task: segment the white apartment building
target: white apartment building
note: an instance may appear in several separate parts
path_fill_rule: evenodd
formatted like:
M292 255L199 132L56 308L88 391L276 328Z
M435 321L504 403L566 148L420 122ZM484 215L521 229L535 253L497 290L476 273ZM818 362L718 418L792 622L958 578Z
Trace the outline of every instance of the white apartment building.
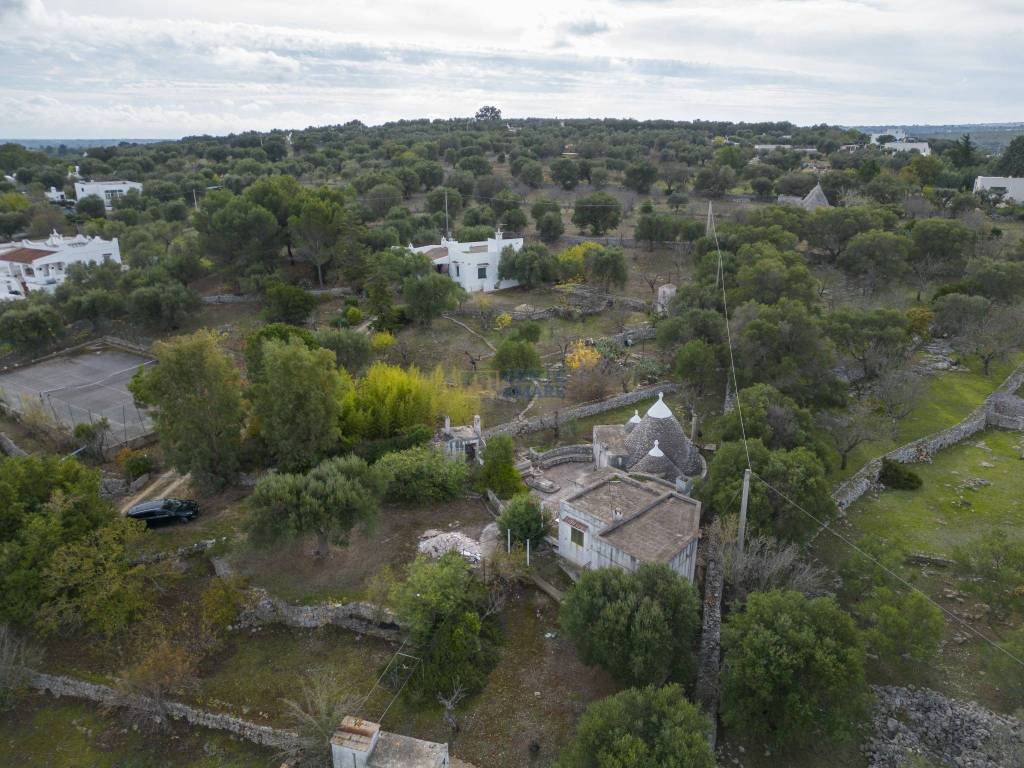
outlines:
M108 210L112 209L114 200L127 194L129 190L135 189L141 193L143 188L141 183L129 181L75 181L74 185L77 201L89 196L96 196L101 198Z

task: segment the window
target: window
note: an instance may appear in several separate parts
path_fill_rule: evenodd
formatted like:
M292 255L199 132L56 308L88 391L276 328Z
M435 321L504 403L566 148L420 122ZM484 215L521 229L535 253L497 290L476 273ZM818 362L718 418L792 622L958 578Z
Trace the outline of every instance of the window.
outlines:
M460 275L460 269L459 265L456 265L456 277L459 277Z
M478 266L478 279L487 279L487 266Z
M570 537L571 543L577 546L582 547L584 546L584 536L583 532L575 528L570 528Z

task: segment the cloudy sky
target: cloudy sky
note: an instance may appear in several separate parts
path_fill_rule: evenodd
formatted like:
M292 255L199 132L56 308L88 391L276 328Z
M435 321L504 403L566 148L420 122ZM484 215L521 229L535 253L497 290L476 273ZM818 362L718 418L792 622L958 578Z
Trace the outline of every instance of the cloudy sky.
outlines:
M876 0L475 0L404 2L389 0L0 0L0 138L149 138L339 123L354 119L373 124L400 118L470 116L481 104L496 104L508 116L606 116L644 118L760 120L769 119L850 124L1024 121L1024 0L930 0L923 2Z

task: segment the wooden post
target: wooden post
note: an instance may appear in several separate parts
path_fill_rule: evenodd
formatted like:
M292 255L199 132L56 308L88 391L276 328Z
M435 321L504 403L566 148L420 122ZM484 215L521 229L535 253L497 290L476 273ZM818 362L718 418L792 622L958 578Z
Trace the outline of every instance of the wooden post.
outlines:
M507 527L507 553L510 554L511 550L511 529Z
M747 468L744 472L740 513L737 540L738 551L742 554L744 547L745 533L747 516L747 512L751 474L751 469Z
M526 564L528 568L530 565L530 540L531 539L527 538L526 543Z

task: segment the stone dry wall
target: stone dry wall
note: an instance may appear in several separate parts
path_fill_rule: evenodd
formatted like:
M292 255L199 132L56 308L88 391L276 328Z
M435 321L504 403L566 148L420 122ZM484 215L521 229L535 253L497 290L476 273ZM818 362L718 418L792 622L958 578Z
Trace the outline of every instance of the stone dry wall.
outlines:
M184 546L174 550L143 555L133 560L131 564L149 564L159 562L170 559L174 559L192 556L204 553L212 548L218 543L227 541L227 537L222 537L219 539L212 539L202 540L190 545Z
M1006 768L1024 765L1024 722L1015 718L996 714L973 702L960 702L925 688L877 686L873 688L876 698L873 720L875 733L862 747L870 768L905 768L913 756L922 756L933 764L960 768Z
M593 446L588 443L556 447L556 448L543 452L538 452L532 448L528 450L527 454L532 464L541 468L546 469L560 464L573 462L586 463L593 461Z
M393 613L385 607L365 602L341 603L325 603L310 605L295 605L274 597L262 588L249 589L250 606L243 611L235 625L236 630L269 624L278 624L299 628L315 628L327 626L336 626L359 633L390 641L400 642L404 637L404 632Z
M9 437L4 433L0 431L0 453L13 457L23 457L28 455L28 452L22 449Z
M178 702L159 702L140 695L125 695L108 686L66 677L35 673L28 684L34 689L52 694L57 697L68 696L85 699L110 707L129 708L140 712L165 713L173 719L184 721L190 725L226 731L257 744L282 749L292 747L296 741L296 735L291 732L257 724L228 715L201 710Z
M724 590L724 575L721 562L721 542L717 531L710 527L700 541L706 563L701 641L698 657L696 695L697 701L710 720L708 738L712 751L716 746L717 716L720 693L719 678L721 650L721 607Z
M954 445L990 427L1024 428L1024 401L1014 395L1024 382L1024 364L1021 364L983 403L958 424L901 446L880 457L870 460L856 473L836 488L832 495L839 509L844 510L866 493L877 483L883 458L903 463L915 463L929 460L934 453Z
M576 419L585 418L656 397L661 392L668 394L677 390L680 385L670 382L665 382L626 393L616 395L601 401L572 407L558 411L557 418L559 424ZM519 435L527 434L553 427L555 415L526 420L515 420L483 430L483 436L487 438L498 434Z

